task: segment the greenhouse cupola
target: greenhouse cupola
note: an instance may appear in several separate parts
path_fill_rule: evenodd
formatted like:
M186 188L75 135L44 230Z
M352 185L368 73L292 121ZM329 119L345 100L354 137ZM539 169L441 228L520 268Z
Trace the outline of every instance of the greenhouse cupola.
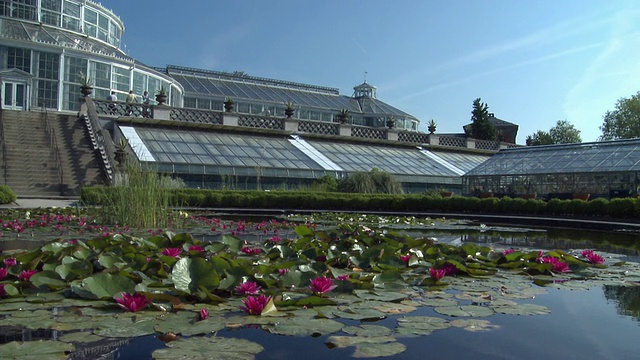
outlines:
M354 87L354 92L353 97L357 99L365 97L376 99L376 87L369 84L365 81L363 83Z

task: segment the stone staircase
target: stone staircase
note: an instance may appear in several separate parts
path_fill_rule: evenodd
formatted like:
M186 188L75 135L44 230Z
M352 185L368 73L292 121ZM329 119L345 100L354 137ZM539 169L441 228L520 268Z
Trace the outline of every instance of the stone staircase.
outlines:
M0 152L5 151L1 158L5 159L4 177L0 182L12 188L19 197L79 196L81 187L104 183L104 176L94 152L83 121L74 115L55 112L17 111L3 110L0 114L0 125L4 134L4 146L0 148ZM50 126L47 132L47 121Z

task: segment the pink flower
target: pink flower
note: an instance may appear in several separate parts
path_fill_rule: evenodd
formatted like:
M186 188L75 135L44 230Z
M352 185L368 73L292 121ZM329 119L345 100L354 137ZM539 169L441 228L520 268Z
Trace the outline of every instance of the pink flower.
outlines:
M315 293L320 293L320 294L324 293L329 292L337 287L337 285L333 285L333 279L325 277L318 277L316 278L311 280L311 285L310 283L309 289Z
M281 238L277 236L274 236L269 239L272 243L279 244L282 240Z
M142 294L136 293L132 294L128 293L121 293L121 298L114 297L114 299L118 304L121 308L127 311L136 312L143 309L151 304L152 300L148 299Z
M3 261L6 267L9 267L17 265L17 260L14 258L5 258Z
M190 251L203 252L205 250L204 247L197 245L191 245L193 246L189 246L188 250Z
M592 250L585 250L581 252L583 253L582 254L590 263L595 264L601 264L605 262L604 258L601 256L597 254Z
M24 270L18 275L19 280L24 281L29 281L29 280L32 276L38 272L37 270Z
M235 288L236 293L240 295L251 295L258 294L261 288L256 282L248 281L242 283Z
M264 309L271 299L272 298L264 295L259 295L257 296L248 296L246 300L241 300L244 305L239 308L243 310L247 313L251 315L260 315Z
M0 268L0 280L3 280L8 274L8 270L5 268Z
M0 297L5 297L7 294L5 289L5 285L7 285L3 283L1 284L0 285Z
M203 308L203 309L200 310L199 315L200 320L204 320L208 318L209 317L209 313L208 310Z
M550 256L546 256L538 259L542 263L548 263L552 265L552 271L558 273L569 272L570 270L568 264L554 257Z
M172 257L177 258L179 258L182 252L182 249L180 248L166 248L160 253L163 255Z
M337 277L336 276L336 280L343 281L348 281L350 279L349 275L345 274L341 275Z
M257 255L262 253L262 250L258 248L252 249L248 247L245 247L240 250L247 255L251 256L252 255Z
M439 269L430 268L429 270L431 278L436 281L440 281L445 275L446 274L445 270Z
M458 269L455 265L448 263L445 264L445 265L441 267L441 271L442 269L445 273L445 276L454 276L457 274L458 270Z
M507 255L516 251L512 248L509 249L507 249L503 251L503 255Z
M411 255L401 255L400 258L404 263L408 265L410 258L411 260Z
M279 275L283 275L289 273L290 269L286 268L282 269L278 269Z

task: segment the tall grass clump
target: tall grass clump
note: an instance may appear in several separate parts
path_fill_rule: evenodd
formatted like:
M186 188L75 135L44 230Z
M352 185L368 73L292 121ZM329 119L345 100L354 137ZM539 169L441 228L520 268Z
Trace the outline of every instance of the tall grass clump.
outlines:
M113 188L107 198L100 201L103 205L102 212L109 222L123 226L141 228L161 228L168 226L172 205L171 188L184 187L184 182L166 177L160 177L154 168L148 165L143 165L133 160L127 160L119 166Z
M337 190L341 192L370 194L400 194L405 193L401 183L391 174L375 168L368 172L357 172L340 181L338 185Z

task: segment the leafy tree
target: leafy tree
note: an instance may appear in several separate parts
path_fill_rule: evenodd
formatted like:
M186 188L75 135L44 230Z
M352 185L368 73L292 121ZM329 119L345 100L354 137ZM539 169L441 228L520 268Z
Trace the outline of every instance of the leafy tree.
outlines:
M620 139L626 139L640 137L640 90L637 94L633 95L629 98L619 98L615 105L616 109L612 111L607 111L603 117L603 124L599 127L603 134L600 138L601 141Z
M498 139L497 132L494 126L489 120L488 106L486 103L482 103L480 98L474 99L471 121L472 119L471 130L471 136L477 139L488 140L492 140L494 141Z
M579 130L572 124L566 120L558 120L555 127L551 128L549 132L555 144L576 143L581 143L582 141Z
M541 130L539 130L532 135L528 135L526 139L526 145L529 146L547 145L554 144L553 139L549 132Z
M567 120L558 120L555 126L548 131L538 130L534 134L527 136L526 141L527 146L573 143L578 143L582 142L580 135L580 131L574 125L569 123Z

